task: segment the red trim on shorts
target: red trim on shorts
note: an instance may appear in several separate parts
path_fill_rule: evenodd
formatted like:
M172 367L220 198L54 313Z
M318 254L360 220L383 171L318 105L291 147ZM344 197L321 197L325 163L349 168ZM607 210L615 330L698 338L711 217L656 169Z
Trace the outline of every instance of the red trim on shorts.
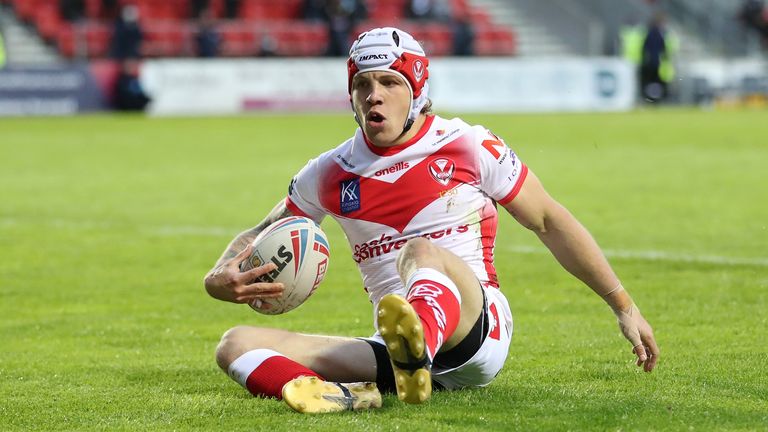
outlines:
M404 150L424 137L430 128L434 119L434 115L427 115L424 123L416 135L404 143L390 147L380 147L373 145L363 133L364 140L370 150L375 154L382 156L391 156Z
M286 197L285 202L286 208L295 216L306 217L311 219L311 217L304 212L297 206L291 201L289 197Z
M523 163L520 175L517 182L513 188L507 196L498 201L498 204L505 205L512 201L517 195L521 189L526 178L528 173L528 167Z

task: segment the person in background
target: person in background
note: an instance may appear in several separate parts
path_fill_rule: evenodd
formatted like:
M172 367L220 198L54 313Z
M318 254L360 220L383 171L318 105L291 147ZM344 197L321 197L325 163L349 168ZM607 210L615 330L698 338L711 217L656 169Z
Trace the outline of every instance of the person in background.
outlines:
M269 33L265 33L261 38L259 42L257 57L273 57L277 56L278 46L276 39L271 35Z
M768 43L768 11L765 7L763 0L746 0L742 5L739 14L739 18L745 26L758 32L762 36L764 43Z
M405 16L410 19L415 20L428 20L433 19L435 0L408 0L405 5Z
M677 48L676 38L667 31L665 23L665 16L661 13L657 13L652 19L648 27L647 33L643 44L641 68L641 84L642 94L645 100L652 103L662 101L668 97L668 84L674 77L674 68L672 62L672 56Z
M231 19L235 19L238 15L239 10L240 6L240 0L225 0L224 7L225 5L225 14L226 18Z
M114 108L121 111L139 111L143 110L150 100L142 88L139 80L140 64L140 60L136 58L128 58L121 62L119 75L115 84L114 101Z
M456 56L470 56L474 55L474 46L475 32L469 17L465 16L457 16L452 23L453 37L453 54Z
M327 21L326 10L326 0L304 0L302 8L302 16L304 20L312 22Z
M209 4L210 0L191 0L190 5L190 16L194 19L202 18L202 15L209 10Z
M111 50L112 57L116 59L121 60L132 58L140 58L141 54L141 45L143 38L143 32L139 20L139 9L134 5L128 4L122 7L121 12L115 24Z
M85 14L85 4L84 0L59 0L59 12L63 19L69 22L73 22L78 21L84 18Z
M342 56L346 55L349 42L350 34L357 22L366 18L367 12L365 6L361 0L328 0L326 8L326 12L329 24L329 44L327 52L327 56Z
M197 53L198 57L207 58L217 57L219 52L220 38L215 26L212 11L208 9L202 11L198 23L198 32L196 36Z

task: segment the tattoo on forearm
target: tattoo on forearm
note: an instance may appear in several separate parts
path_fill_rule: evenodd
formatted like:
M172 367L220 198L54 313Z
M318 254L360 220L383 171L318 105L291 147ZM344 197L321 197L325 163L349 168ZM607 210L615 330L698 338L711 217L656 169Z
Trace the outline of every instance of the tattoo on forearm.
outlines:
M233 258L244 249L267 227L278 220L292 215L283 202L276 206L264 220L254 227L238 235L230 244L217 262L215 267L219 266Z

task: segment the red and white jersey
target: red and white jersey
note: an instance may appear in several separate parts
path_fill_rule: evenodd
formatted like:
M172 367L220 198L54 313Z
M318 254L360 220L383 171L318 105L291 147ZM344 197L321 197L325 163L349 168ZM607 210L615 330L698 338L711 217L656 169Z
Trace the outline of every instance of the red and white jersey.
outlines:
M465 260L482 284L499 287L493 259L493 252L497 228L496 201L504 205L514 199L526 178L527 168L501 140L483 127L471 126L456 118L449 120L429 115L414 138L403 144L388 148L376 147L366 140L360 129L346 142L310 161L292 181L285 204L293 214L310 217L319 223L327 213L339 222L347 237L370 299L374 305L387 293L405 294L405 289L396 270L397 253L409 239L421 236L448 250Z

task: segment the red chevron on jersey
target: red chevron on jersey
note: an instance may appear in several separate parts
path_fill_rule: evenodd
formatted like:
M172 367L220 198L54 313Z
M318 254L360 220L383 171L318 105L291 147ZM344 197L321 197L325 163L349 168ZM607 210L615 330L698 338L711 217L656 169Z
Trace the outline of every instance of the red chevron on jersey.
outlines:
M323 207L335 215L377 223L391 227L402 233L416 214L440 197L442 193L460 184L473 184L479 181L477 170L476 155L471 152L472 147L460 138L446 145L416 165L411 165L403 175L393 183L381 181L375 178L361 177L346 171L336 164L325 173L320 183L320 199ZM344 212L341 206L342 185L347 185L355 178L359 178L359 189L356 197L359 201L359 210ZM433 167L439 173L433 175ZM449 161L448 165L439 161Z
M294 214L303 215L319 222L327 215L331 215L343 230L371 301L374 305L387 293L406 294L395 264L398 254L412 238L423 238L450 251L466 263L483 286L499 287L494 262L494 250L498 216L496 203L512 201L520 190L525 179L526 168L506 145L482 126L472 126L459 119L444 119L437 116L429 116L412 140L394 147L381 148L367 142L360 128L350 140L310 161L290 184L286 206Z

